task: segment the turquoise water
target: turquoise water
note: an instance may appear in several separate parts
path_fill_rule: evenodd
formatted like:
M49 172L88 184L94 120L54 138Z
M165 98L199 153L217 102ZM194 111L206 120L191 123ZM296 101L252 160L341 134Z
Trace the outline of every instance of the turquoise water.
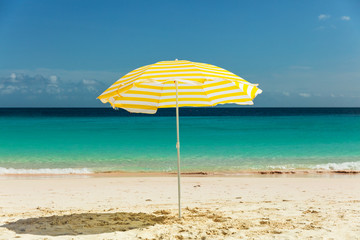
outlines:
M180 130L182 171L208 171L258 169L286 169L301 168L324 169L360 169L360 115L327 115L265 116L186 116L180 118ZM62 169L69 168L81 171L107 171L111 170L132 171L175 171L177 166L175 117L163 116L114 117L90 116L86 117L40 116L0 116L0 172L15 171L22 169Z

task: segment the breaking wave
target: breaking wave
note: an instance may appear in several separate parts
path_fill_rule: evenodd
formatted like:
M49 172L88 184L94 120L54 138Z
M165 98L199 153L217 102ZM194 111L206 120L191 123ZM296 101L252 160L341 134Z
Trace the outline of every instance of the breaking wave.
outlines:
M360 161L356 161L358 162L353 162L333 163L329 163L313 165L309 164L308 165L302 164L294 164L282 165L268 166L268 169L277 170L290 170L303 169L324 170L334 171L345 170L360 170Z
M333 163L321 164L315 165L312 169L330 170L360 170L360 161L356 162L351 162L337 163Z
M52 168L34 169L22 169L8 168L4 168L0 167L0 175L9 174L88 174L93 173L93 172L86 168L79 169L69 168L56 168L50 169Z

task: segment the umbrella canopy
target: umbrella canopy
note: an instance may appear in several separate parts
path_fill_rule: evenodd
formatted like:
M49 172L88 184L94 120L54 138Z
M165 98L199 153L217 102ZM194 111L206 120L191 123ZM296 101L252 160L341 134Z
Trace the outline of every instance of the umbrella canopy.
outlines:
M130 72L117 81L101 94L98 98L104 103L109 102L113 108L123 108L130 112L154 114L158 108L165 108L176 107L177 142L176 146L177 150L178 180L178 201L179 217L181 217L180 152L179 125L179 106L205 107L214 106L219 104L232 103L243 105L252 105L255 97L263 91L257 88L257 84L251 84L240 77L224 69L213 65L183 60L176 60L174 61L163 61L141 67Z
M112 85L98 97L104 103L108 102L115 108L123 108L130 112L155 114L158 108L167 108L176 106L176 94L174 81L177 80L178 84L178 106L208 107L219 104L232 103L243 105L252 105L256 95L262 92L257 86L257 84L251 84L240 77L222 68L213 65L182 60L176 61L163 61L141 67L130 72L121 78Z

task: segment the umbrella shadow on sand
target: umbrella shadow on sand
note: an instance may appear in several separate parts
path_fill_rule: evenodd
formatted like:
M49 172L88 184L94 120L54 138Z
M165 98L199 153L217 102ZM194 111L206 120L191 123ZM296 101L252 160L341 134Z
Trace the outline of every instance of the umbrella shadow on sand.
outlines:
M152 226L158 224L164 223L167 218L166 216L157 216L152 214L124 212L118 212L114 213L86 213L57 216L57 215L46 217L42 217L23 219L8 223L0 227L4 227L19 234L50 235L50 236L73 235L79 235L98 234L119 231L125 231Z

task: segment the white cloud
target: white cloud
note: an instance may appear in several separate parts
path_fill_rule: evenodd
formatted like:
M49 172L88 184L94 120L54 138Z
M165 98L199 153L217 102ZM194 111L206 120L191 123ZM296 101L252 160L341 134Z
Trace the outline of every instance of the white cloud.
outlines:
M68 81L63 81L55 75L53 74L48 77L39 74L32 76L25 74L13 73L8 77L0 77L0 98L2 93L8 95L10 94L16 96L21 93L23 93L28 96L35 96L39 97L47 95L46 97L52 96L63 95L70 90L80 96L87 96L99 94L105 89L104 83L96 80Z
M103 92L108 85L101 81L95 78L95 79L85 81L76 79L70 79L65 81L56 73L50 73L46 75L39 74L31 75L15 71L8 72L2 76L0 69L0 107L7 107L20 106L24 107L47 106L72 106L70 107L79 106L87 106L91 107L96 106L103 107L103 104L95 98ZM15 79L11 77L11 73L16 75Z
M57 76L53 75L52 74L49 78L51 83L55 84L56 83L58 79Z
M15 91L19 89L20 88L10 85L9 85L1 91L1 93L6 94L11 94L15 92Z
M19 82L18 81L17 76L15 73L11 73L10 76L10 82L15 83Z
M54 87L55 86L51 86L46 88L46 92L49 94L59 94L62 90L56 86ZM40 93L42 92L41 90Z
M92 85L96 84L96 81L92 80L83 79L82 82L84 85Z
M290 93L288 92L282 92L282 94L286 96L290 96Z
M312 96L310 95L312 94L307 93L299 93L299 96L307 98Z
M330 96L332 98L337 98L341 97L341 98L345 97L344 94L337 94L331 93Z
M351 19L350 16L343 16L342 15L341 20L345 21L349 21Z
M325 20L330 18L330 15L326 14L320 14L318 17L319 20Z
M106 85L110 85L120 78L133 69L121 69L117 72L103 71L88 71L82 70L76 71L72 71L60 69L50 69L40 68L31 70L27 69L0 69L0 78L4 76L9 76L13 73L16 74L16 79L20 78L22 74L23 75L30 76L40 75L48 79L52 76L56 76L58 81L62 80L64 82L70 81L73 82L79 82L83 79L95 79L102 82L106 83Z
M90 92L95 92L98 90L96 88L92 86L89 86L85 88Z

